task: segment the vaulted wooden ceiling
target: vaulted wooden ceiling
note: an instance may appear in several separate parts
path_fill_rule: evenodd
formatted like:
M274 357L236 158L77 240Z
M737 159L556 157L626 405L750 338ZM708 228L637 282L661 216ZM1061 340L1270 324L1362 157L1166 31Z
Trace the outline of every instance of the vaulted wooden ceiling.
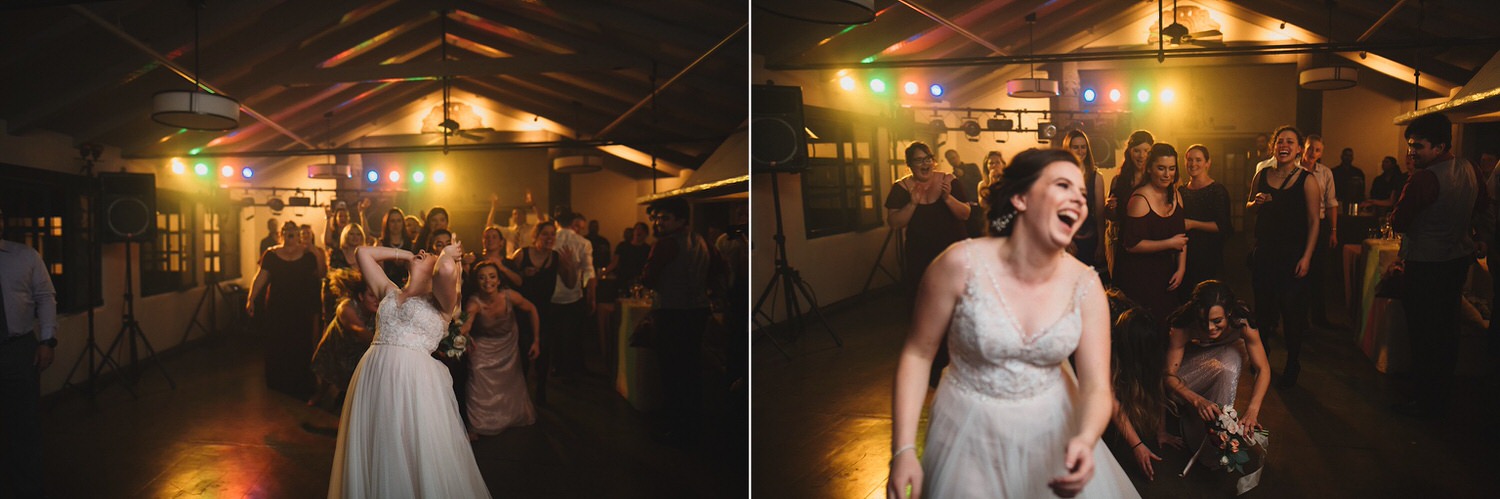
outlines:
M1002 56L1023 56L1031 51L1040 54L1156 49L1145 42L1149 32L1142 20L1155 21L1159 5L1170 13L1173 1L1140 0L875 0L876 17L873 22L852 27L801 22L758 7L752 11L753 37L752 53L762 57L767 69L860 68L866 64L919 62L928 68L905 68L911 72L931 71L950 83L950 98L957 101L991 93L1026 65L962 62ZM1220 17L1233 17L1241 26L1284 41L1248 40L1231 31L1224 34L1227 47L1252 47L1276 43L1354 42L1390 13L1365 41L1373 44L1408 45L1443 38L1492 39L1486 43L1457 43L1369 50L1373 54L1422 71L1424 76L1462 85L1496 52L1500 10L1491 0L1338 0L1333 3L1333 26L1329 31L1329 2L1304 0L1178 0L1178 7L1200 6ZM1139 39L1106 47L1099 44L1109 35L1126 28L1139 31ZM1037 12L1034 49L1024 16ZM976 36L975 40L919 11L925 10Z
M453 93L475 96L492 111L518 121L535 120L553 124L558 136L593 136L618 120L605 136L683 167L695 168L747 118L748 45L746 4L708 0L314 0L127 0L100 2L18 1L0 7L0 85L8 96L0 101L0 117L11 135L49 129L88 142L119 146L125 156L185 155L191 152L283 151L343 146L393 122L428 112L442 87L440 75L449 74ZM151 121L151 96L160 90L191 89L192 84L166 67L145 48L189 70L197 65L199 77L265 119L242 113L240 128L227 132L184 131ZM195 6L201 5L201 48L194 45ZM691 66L680 78L651 98L653 90Z

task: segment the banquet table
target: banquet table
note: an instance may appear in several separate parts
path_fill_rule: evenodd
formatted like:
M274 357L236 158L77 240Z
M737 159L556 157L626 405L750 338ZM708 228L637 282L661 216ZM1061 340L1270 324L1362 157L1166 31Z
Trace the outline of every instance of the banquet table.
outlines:
M615 386L618 393L626 399L637 410L647 412L659 407L661 396L660 379L656 355L653 349L630 346L630 336L640 322L648 316L651 310L651 303L648 299L623 298L619 300L620 326L617 343L618 360Z

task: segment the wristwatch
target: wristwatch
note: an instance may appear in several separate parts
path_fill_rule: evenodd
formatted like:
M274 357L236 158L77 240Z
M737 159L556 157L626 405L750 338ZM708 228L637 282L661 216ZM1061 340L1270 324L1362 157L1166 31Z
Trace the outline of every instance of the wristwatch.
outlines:
M44 345L55 349L58 343L57 338L53 337L45 340L40 340L37 345Z

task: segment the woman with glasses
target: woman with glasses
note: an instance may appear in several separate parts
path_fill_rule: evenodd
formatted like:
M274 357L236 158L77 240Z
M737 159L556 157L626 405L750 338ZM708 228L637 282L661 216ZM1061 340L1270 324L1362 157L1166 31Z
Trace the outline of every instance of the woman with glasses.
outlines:
M905 148L906 163L912 174L895 181L884 203L889 212L887 218L892 230L906 229L905 237L904 287L909 300L914 300L920 283L928 265L950 245L966 238L967 232L965 223L970 214L969 196L950 173L934 171L935 159L930 148L925 143L916 142ZM942 342L932 365L930 383L935 387L942 370L948 363L946 342Z

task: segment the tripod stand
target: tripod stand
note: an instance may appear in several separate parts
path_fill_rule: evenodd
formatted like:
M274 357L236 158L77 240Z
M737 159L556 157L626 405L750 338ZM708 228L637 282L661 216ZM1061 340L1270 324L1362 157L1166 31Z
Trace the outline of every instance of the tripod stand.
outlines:
M175 383L156 357L156 351L134 317L133 306L133 290L131 242L125 241L125 286L124 301L125 307L120 330L104 356L107 361L113 363L112 356L122 340L128 339L132 370L132 378L130 383L132 386L139 381L140 362L147 361L154 363L168 381L170 386L175 390ZM149 355L143 359L139 357L137 347L137 340L145 347Z
M107 365L112 366L116 372L120 372L122 367L100 348L96 340L94 318L94 305L93 298L95 269L88 269L86 287L90 296L87 306L88 326L88 331L85 348L80 353L65 379L64 388L77 386L71 381L74 374L82 364L86 355L88 362L88 373L86 393L91 402L96 394L96 385L97 375ZM91 234L89 244L90 262L98 263L98 243ZM134 397L136 393L127 386L127 390ZM96 362L96 356L103 359Z
M192 318L186 326L178 345L185 344L195 326L203 332L205 337L219 332L217 318L217 299L219 294L223 292L219 287L218 279L216 272L212 277L207 279L205 289L193 311ZM204 324L200 319L201 312L206 302L208 306L208 325Z
M774 323L775 302L771 301L772 305L770 312L762 311L763 305L779 291L784 297L786 305L786 321L794 332L792 339L799 337L805 326L801 301L805 299L809 308L808 312L814 315L838 346L842 347L842 340L829 326L822 316L811 288L788 262L782 218L778 179L775 172L771 172L771 181L776 230L774 240L776 244L775 267L770 281L756 301L754 308L753 321L758 327L762 318L766 321L764 326L759 328L784 357L791 358L780 343L768 330Z

